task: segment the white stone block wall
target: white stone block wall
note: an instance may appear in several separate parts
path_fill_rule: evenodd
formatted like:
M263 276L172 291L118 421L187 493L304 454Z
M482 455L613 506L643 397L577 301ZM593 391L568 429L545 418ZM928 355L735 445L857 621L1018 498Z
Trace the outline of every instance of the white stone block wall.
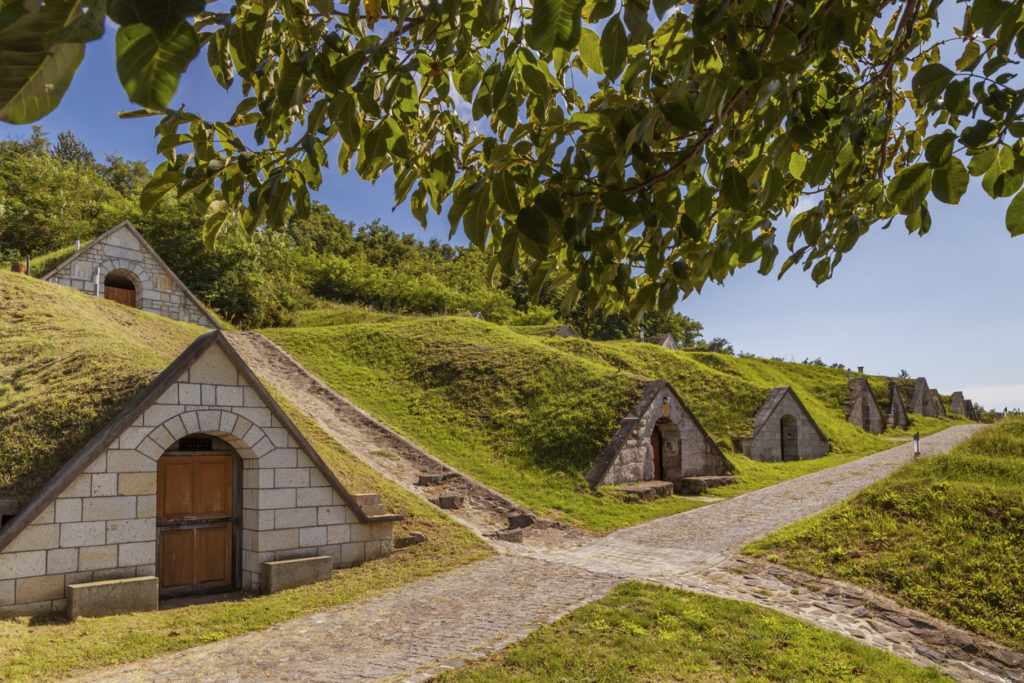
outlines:
M157 460L178 438L195 433L212 434L230 443L241 457L241 546L234 549L241 557L241 589L257 593L261 588L261 564L268 561L319 555L333 556L336 569L389 554L392 548L392 522L363 523L237 371L217 345L210 347L153 405L146 410L0 553L0 615L35 613L64 609L66 584L156 574L156 518Z
M49 281L78 289L87 294L105 296L104 279L111 271L123 271L135 283L137 308L173 319L193 323L210 329L214 328L208 313L200 308L167 273L166 267L157 261L140 243L127 227L123 227L95 241L79 252L74 258L49 276ZM95 281L95 269L99 267L99 287L97 292Z

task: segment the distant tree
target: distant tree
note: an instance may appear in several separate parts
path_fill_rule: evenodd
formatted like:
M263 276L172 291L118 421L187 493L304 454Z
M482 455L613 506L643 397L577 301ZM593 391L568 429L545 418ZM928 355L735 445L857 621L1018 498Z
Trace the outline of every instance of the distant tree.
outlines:
M908 379L911 377L908 371L902 368L897 376L900 379Z
M85 143L70 131L65 130L57 134L57 143L51 147L51 152L53 156L63 161L84 166L91 166L95 164L95 158L92 152Z

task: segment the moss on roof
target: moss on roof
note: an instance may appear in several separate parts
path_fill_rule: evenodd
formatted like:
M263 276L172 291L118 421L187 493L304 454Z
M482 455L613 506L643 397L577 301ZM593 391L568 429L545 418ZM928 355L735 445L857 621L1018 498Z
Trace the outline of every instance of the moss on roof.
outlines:
M98 431L123 408L125 404L205 330L81 293L74 289L7 272L0 272L0 497L26 499L33 494Z

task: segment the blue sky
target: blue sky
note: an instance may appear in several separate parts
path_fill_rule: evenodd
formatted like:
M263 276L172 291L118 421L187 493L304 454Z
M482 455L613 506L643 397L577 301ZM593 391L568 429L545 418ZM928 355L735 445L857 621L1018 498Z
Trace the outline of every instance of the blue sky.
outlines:
M726 336L737 350L795 360L820 357L828 363L839 362L876 374L894 375L904 368L913 376L924 376L944 394L959 390L989 408L1024 408L1024 355L1019 351L1024 325L1016 292L1024 291L1024 238L1011 239L1003 225L1007 200L991 200L975 182L958 207L931 201L934 226L925 237L908 235L898 219L889 230L872 229L842 261L831 281L816 287L808 274L793 268L782 280L761 276L752 267L739 272L722 286L713 285L679 303L676 310L704 323L706 337ZM158 163L153 132L156 119L119 119L116 112L135 108L122 92L114 67L113 30L102 40L88 46L85 60L59 108L40 122L52 136L69 128L95 151ZM330 206L339 217L361 223L379 219L399 231L447 240L448 221L434 215L425 233L404 205L392 211L391 184L384 178L374 186L351 174L345 178L330 170L316 199ZM199 58L184 77L175 102L223 119L233 110L233 103L211 79L204 58ZM0 123L0 137L27 136L31 128Z

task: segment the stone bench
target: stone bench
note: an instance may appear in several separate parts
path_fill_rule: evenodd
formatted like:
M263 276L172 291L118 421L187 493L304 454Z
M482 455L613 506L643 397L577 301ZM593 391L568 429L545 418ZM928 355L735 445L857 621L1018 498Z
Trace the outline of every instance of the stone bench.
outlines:
M331 556L316 556L314 557L265 562L262 565L264 591L268 594L300 586L331 579L334 560Z
M81 617L97 617L136 612L158 610L159 598L159 582L156 576L148 576L74 584L69 584L66 591L67 601L67 616L71 621Z

